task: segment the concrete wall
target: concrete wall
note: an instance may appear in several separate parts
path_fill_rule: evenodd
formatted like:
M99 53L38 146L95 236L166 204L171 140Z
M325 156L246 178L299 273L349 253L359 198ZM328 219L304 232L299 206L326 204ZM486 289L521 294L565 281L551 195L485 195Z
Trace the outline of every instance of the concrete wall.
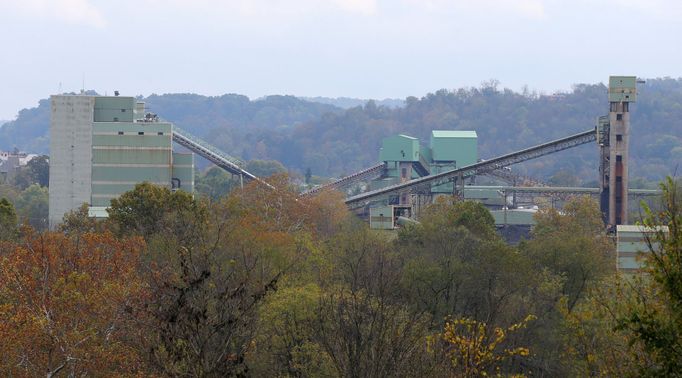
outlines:
M92 123L95 97L78 95L56 95L51 97L50 150L49 209L49 226L53 227L60 223L64 214L79 207L84 203L90 203L91 193Z

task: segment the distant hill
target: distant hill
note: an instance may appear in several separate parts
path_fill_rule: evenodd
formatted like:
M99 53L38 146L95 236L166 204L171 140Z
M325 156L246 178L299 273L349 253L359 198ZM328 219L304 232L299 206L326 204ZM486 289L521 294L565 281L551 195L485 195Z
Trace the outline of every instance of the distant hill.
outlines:
M237 131L251 132L263 129L285 129L318 119L325 113L342 113L342 109L330 105L305 101L292 96L269 96L252 102L248 97L234 94L212 97L193 94L171 94L155 95L139 99L146 102L148 109L163 118L176 123L199 135L207 135L210 131L218 129L231 135ZM39 100L38 107L21 110L16 120L10 122L0 129L0 149L7 149L17 147L22 150L37 153L47 153L49 146L49 99ZM221 145L229 145L228 141L222 139Z
M479 156L485 159L593 128L597 117L607 113L606 87L602 84L578 84L569 92L548 96L497 88L493 82L478 88L436 91L421 98L408 97L402 107L383 106L374 101L348 108L286 96L272 96L253 101L244 96L233 94L215 97L187 94L154 95L144 98L150 110L207 140L231 154L246 159L272 159L280 161L289 169L300 172L310 168L314 175L335 176L349 173L376 163L382 138L398 133L413 135L428 144L429 132L434 129L476 130L479 137ZM631 179L660 180L665 174L673 174L682 161L682 79L649 79L640 89L639 101L632 106L631 155ZM529 162L516 168L520 172L559 182L568 178L577 184L594 184L597 177L597 146L591 144ZM0 149L19 148L30 152L46 153L48 144L49 104L43 99L36 108L21 110L18 118L0 129Z
M378 106L382 106L390 108L396 108L405 106L405 101L401 99L393 99L373 100L342 97L333 98L325 97L299 97L307 101L328 104L341 108L346 109L359 106L364 106L369 101L373 101Z

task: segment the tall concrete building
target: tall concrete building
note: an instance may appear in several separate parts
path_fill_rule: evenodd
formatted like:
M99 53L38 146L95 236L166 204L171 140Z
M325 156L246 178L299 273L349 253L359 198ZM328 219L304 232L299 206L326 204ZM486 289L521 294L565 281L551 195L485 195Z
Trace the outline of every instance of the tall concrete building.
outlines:
M155 115L145 112L144 105L133 97L74 95L53 95L51 99L50 151L49 217L50 228L60 223L65 213L78 208L85 203L89 205L91 215L104 217L112 199L133 188L137 183L148 182L170 188L193 192L193 153L174 153L172 149L173 124L159 120Z
M629 134L630 120L629 105L636 101L636 88L637 80L635 76L611 76L609 80L608 97L610 107L608 116L599 117L597 126L598 132L598 142L600 146L600 184L601 188L600 205L606 221L609 226L614 226L628 223L628 175Z

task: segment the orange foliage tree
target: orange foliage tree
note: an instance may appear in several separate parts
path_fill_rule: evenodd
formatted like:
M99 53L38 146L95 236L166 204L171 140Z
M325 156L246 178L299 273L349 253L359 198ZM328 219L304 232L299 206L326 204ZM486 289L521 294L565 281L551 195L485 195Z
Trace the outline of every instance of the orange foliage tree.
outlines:
M23 243L7 243L0 246L0 352L0 370L11 376L38 375L54 376L59 373L74 376L91 375L137 375L143 368L143 361L134 346L137 337L132 314L136 301L143 296L144 289L137 278L136 271L140 253L144 245L141 239L116 239L109 233L84 235L71 238L58 233L49 232L40 234L27 231Z

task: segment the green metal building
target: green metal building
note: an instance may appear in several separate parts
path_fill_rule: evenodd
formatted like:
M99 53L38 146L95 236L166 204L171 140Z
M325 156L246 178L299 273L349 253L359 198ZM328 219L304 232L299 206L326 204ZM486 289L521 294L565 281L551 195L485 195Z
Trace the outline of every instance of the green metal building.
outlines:
M79 207L86 202L90 207L90 216L104 217L111 200L132 189L138 183L147 182L173 189L179 189L192 193L194 188L194 154L173 152L173 123L160 121L155 115L145 112L144 103L137 102L134 97L65 95L51 97L52 106L50 158L50 194L49 217L51 228L59 223L65 213Z
M668 228L664 225L662 228L654 229L639 225L616 225L616 240L617 244L616 251L617 269L622 272L627 273L634 273L640 270L644 265L644 257L650 252L647 239L651 240L653 248L657 248L656 242L652 240L658 231L668 232Z

